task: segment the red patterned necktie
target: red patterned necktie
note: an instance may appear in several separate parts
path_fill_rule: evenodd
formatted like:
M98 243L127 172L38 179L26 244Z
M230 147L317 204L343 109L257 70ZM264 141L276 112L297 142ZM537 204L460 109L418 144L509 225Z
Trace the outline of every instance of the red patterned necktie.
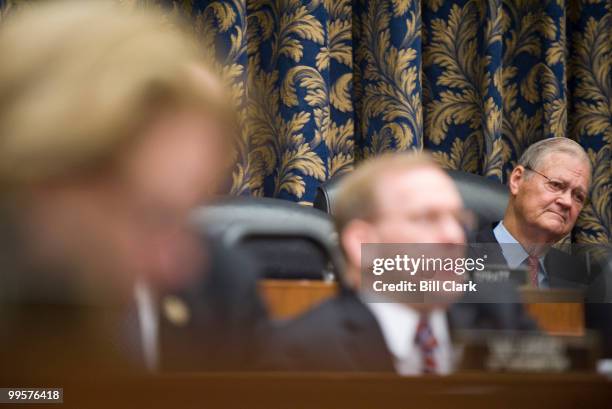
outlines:
M421 353L422 361L422 373L427 374L432 374L437 372L437 364L434 353L438 345L438 343L429 324L427 316L421 316L416 333L415 342Z
M539 261L538 257L533 255L529 255L527 259L528 270L529 272L529 277L531 285L536 288L539 287L538 275L539 271Z

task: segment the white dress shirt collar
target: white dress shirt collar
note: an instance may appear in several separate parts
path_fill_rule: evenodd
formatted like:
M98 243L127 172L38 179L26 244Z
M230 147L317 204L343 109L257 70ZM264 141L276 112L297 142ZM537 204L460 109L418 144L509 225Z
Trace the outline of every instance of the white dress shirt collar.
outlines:
M158 367L159 350L158 339L159 324L158 319L157 307L154 301L151 289L147 283L143 280L139 280L135 283L134 292L134 296L138 313L140 336L146 367L151 371L155 371Z
M529 255L522 246L507 229L504 225L502 220L493 230L494 237L500 245L504 257L508 265L511 269L524 268ZM547 282L546 271L544 265L545 254L539 257L540 271L538 275L538 280L540 287L547 287Z
M416 331L421 315L414 309L405 304L397 303L365 303L376 319L381 329L387 347L393 357L396 370L400 375L417 375L421 373L422 360L420 352L415 343ZM436 358L439 374L447 374L451 372L454 365L452 353L452 346L449 334L446 314L443 309L435 309L429 315L429 323L438 345L434 354Z

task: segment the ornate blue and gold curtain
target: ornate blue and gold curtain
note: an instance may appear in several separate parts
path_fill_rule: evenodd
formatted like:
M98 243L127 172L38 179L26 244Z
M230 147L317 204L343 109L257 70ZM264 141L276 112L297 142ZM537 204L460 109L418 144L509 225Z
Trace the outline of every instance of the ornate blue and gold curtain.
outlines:
M480 174L505 182L516 160L529 144L546 137L567 137L580 141L590 156L594 170L590 202L583 211L573 241L608 243L612 240L612 2L608 0L353 0L122 0L147 6L164 5L169 13L180 14L202 40L203 47L218 56L240 110L242 128L232 180L232 193L277 197L308 204L313 200L316 187L330 177L350 170L359 159L391 150L430 149L442 166ZM14 1L0 0L0 19Z

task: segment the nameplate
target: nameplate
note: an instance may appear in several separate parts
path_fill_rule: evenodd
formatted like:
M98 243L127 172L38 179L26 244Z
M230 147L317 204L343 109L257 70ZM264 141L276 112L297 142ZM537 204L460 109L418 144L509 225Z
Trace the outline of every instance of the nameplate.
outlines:
M481 370L495 372L550 372L581 371L591 371L595 369L599 353L598 345L595 338L589 334L583 338L571 337L555 337L538 333L510 331L458 331L452 334L456 343L460 346L461 356L459 360L459 370Z

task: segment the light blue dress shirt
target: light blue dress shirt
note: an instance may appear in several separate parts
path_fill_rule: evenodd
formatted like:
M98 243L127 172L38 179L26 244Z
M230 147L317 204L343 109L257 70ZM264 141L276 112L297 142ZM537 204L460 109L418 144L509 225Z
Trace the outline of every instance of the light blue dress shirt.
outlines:
M515 238L510 233L504 226L502 221L493 230L494 235L502 250L505 259L509 267L513 269L518 268L527 268L527 259L529 255ZM538 274L538 284L539 288L548 288L549 286L547 275L544 266L544 256L539 258L539 262L540 266Z

